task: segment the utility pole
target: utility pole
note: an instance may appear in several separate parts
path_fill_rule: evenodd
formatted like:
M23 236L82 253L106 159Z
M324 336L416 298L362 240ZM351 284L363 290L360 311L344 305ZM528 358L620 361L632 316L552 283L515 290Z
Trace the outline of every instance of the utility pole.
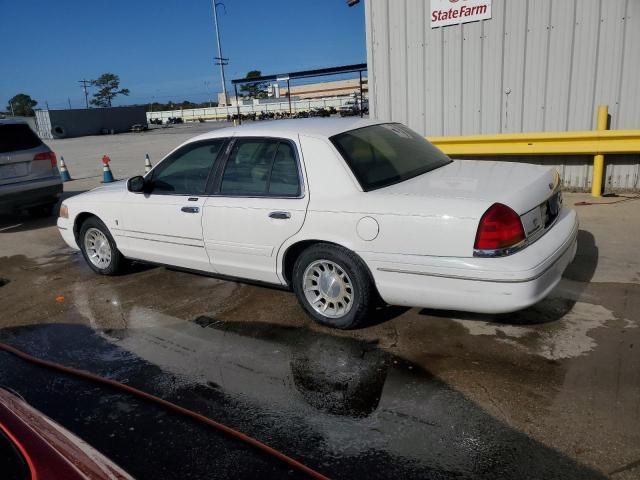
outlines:
M222 51L218 24L217 9L218 6L221 5L225 8L226 13L226 6L221 2L217 2L214 0L212 0L213 14L216 33L218 56L213 58L216 60L215 64L220 65L221 73L222 88L225 106L228 104L228 98L226 88L226 84L224 70L224 66L228 64L228 58L224 58L222 55Z
M72 109L70 98L69 96L68 98L68 103L69 109Z
M87 86L93 83L89 80L84 79L79 81L78 81L82 86L84 92L85 100L85 104L87 109L89 108L88 95L88 93Z
M12 117L13 116L15 116L13 104L12 102L9 102L9 104L11 108Z

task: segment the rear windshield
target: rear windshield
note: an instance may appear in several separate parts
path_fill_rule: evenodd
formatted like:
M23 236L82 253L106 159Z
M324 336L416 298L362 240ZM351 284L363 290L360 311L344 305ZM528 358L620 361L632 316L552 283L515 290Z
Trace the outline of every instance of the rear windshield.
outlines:
M0 124L0 153L31 149L39 146L43 143L36 134L31 129L27 124Z
M440 167L451 162L451 159L431 144L424 138L403 125L395 123L388 123L366 127L341 133L330 138L345 160L359 182L364 191L368 191L401 182Z

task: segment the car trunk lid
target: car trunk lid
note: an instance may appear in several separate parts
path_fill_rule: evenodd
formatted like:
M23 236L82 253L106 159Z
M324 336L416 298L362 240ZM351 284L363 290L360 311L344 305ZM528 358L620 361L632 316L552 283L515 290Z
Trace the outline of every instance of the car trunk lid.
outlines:
M552 225L561 206L560 179L556 169L527 163L472 160L454 160L449 164L409 180L381 189L384 193L410 196L452 198L484 202L487 208L495 203L501 203L511 208L521 217L526 236L539 234Z
M560 179L555 169L537 165L512 162L505 162L466 160L455 160L448 164L414 178L379 190L384 193L427 197L445 197L503 203L522 215L548 200L559 187Z

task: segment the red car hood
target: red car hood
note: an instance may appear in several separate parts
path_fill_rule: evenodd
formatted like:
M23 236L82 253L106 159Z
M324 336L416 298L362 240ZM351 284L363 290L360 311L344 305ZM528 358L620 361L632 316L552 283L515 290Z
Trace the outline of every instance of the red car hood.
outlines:
M32 479L45 480L108 480L132 479L132 477L92 447L16 396L0 387L0 431L6 435L22 455L28 466Z

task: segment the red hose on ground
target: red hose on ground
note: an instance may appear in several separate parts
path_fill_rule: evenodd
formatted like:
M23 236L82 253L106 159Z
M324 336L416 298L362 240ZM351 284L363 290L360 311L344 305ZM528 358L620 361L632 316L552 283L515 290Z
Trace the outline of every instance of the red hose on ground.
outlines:
M622 199L614 201L608 202L600 202L584 201L577 202L573 205L575 206L579 206L600 205L611 205L629 201L637 200L640 199L640 196L626 196L622 198Z
M7 344L0 342L0 349L16 356L28 362L67 374L109 386L136 396L159 404L169 409L219 430L260 450L274 457L314 479L323 480L329 480L327 477L277 450L247 435L223 424L215 421L198 413L158 397L122 383L88 372L59 364L32 356Z

